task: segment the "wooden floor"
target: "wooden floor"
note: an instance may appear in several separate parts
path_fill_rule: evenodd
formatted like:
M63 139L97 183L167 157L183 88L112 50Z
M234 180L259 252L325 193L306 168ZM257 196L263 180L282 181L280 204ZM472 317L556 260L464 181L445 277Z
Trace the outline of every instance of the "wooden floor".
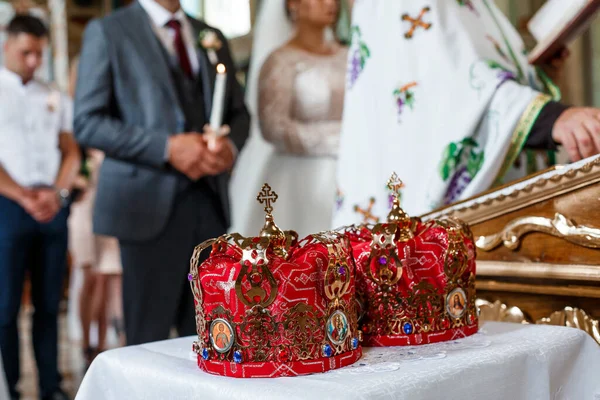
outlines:
M59 321L59 367L63 377L62 387L73 399L84 374L84 363L79 343L68 340L67 329L67 319L66 312L62 312ZM21 379L19 383L19 387L23 400L38 400L38 385L37 376L31 340L31 310L21 311L19 322L20 345L21 355Z

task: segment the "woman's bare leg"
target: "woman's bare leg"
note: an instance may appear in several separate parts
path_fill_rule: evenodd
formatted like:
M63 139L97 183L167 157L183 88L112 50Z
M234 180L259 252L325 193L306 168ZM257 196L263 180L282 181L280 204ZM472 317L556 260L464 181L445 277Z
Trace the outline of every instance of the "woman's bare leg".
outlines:
M95 276L96 274L91 267L91 265L87 264L82 267L83 277L83 283L79 292L79 314L82 332L82 347L85 353L90 346L90 330L92 319L92 305L94 297Z

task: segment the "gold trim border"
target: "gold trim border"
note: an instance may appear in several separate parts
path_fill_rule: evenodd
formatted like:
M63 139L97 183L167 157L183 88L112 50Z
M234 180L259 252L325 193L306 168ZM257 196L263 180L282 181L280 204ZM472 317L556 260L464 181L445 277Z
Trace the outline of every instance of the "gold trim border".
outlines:
M553 99L549 94L539 93L528 106L522 115L513 133L510 146L506 155L503 163L496 177L492 186L494 187L503 184L502 180L519 155L534 124L544 106Z
M527 216L516 218L510 221L498 232L483 236L479 236L476 240L476 244L477 248L485 252L492 251L498 247L503 246L513 251L518 249L524 237L531 233L541 233L561 239L582 247L596 249L600 249L600 229L595 227L584 225L579 225L574 222L560 213L555 213L554 218L550 218L538 216Z
M425 222L433 217L438 218L445 216L452 216L460 218L469 224L474 225L546 200L565 193L600 182L600 156L578 168L572 169L564 173L557 174L548 178L538 178L521 189L517 189L505 195L491 196L499 189L486 192L489 198L481 202L474 202L469 205L463 205L485 195L479 195L430 212L421 216ZM543 173L556 169L552 168ZM515 183L504 186L509 187ZM529 176L525 180L533 178Z
M566 264L556 264L532 262L511 262L489 261L477 260L477 274L478 278L487 277L505 277L540 279L552 279L576 281L581 281L600 282L600 266L594 265Z
M571 285L546 285L521 283L505 282L490 280L486 280L478 278L476 282L476 287L477 291L488 291L509 292L533 294L539 294L559 296L581 297L592 298L600 298L600 288L597 284L593 286Z

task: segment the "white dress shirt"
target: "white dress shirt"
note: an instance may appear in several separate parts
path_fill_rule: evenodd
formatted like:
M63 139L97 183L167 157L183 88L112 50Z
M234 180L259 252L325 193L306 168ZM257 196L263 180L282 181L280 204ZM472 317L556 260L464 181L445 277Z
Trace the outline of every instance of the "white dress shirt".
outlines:
M20 185L26 187L41 185L53 185L59 170L62 156L59 147L59 133L72 133L72 103L69 97L39 81L33 80L24 85L20 76L4 68L0 68L0 164L12 179Z
M193 28L186 15L181 8L173 14L159 4L154 0L137 0L148 15L153 29L163 46L174 59L177 59L177 54L174 45L175 31L166 25L171 20L176 20L181 23L182 35L194 75L198 74L199 70L198 50L196 46L198 39L195 37ZM237 156L238 149L230 139L229 141L234 157ZM169 143L165 149L165 160L169 159Z
M173 14L169 11L160 5L154 0L139 0L139 3L149 16L153 29L163 46L174 59L177 59L177 54L174 46L175 30L165 25L171 20L176 20L181 23L182 35L194 75L198 74L199 68L199 61L196 46L197 38L194 37L194 30L182 9Z

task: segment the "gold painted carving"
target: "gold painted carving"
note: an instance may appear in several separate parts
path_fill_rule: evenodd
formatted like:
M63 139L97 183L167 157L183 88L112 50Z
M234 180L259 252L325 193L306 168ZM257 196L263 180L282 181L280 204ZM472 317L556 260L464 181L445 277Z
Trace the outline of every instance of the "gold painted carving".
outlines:
M531 321L520 308L513 306L514 307L509 307L497 300L492 303L486 300L480 299L476 299L476 305L479 310L479 317L480 321L490 321L507 322L527 324Z
M549 317L540 319L535 323L540 324L563 326L578 328L586 332L593 337L596 342L600 345L600 332L599 321L593 319L584 311L578 308L566 307L563 310L552 313Z
M517 218L506 225L503 230L497 233L485 236L481 236L477 239L476 244L478 248L484 251L491 251L502 244L506 247L512 250L516 250L519 246L522 237L531 232L539 232L551 235L568 241L579 246L591 248L600 248L600 229L582 225L577 225L572 221L560 213L556 213L554 219L533 216Z
M554 312L548 317L537 320L534 324L543 325L548 325L572 327L582 330L587 333L600 345L600 322L592 318L582 309L570 307L566 307L562 310ZM529 324L532 322L528 315L519 308L514 306L510 307L498 300L493 303L483 299L477 299L476 302L479 312L479 319L480 323L486 321L509 322L525 324Z

